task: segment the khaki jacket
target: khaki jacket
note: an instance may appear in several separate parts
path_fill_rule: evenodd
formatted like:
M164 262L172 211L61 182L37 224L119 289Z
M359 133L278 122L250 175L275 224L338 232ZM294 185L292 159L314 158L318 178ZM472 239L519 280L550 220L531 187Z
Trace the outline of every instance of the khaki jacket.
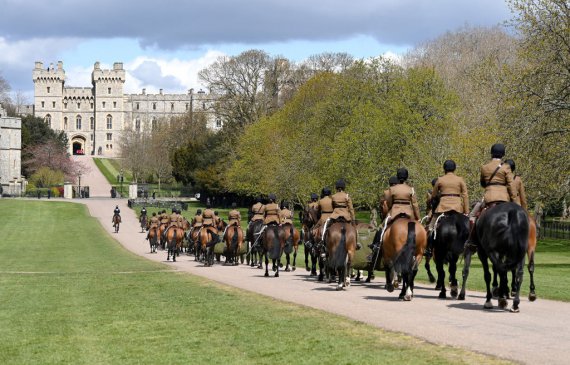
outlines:
M170 225L178 226L179 217L178 214L174 213L173 212L170 216L169 221Z
M515 190L513 186L513 175L509 165L501 162L501 159L493 159L489 162L481 167L480 181L482 186L485 187L484 200L486 203L497 202L504 202L515 201L516 197ZM496 169L501 163L503 163L490 182L489 180Z
M319 204L318 202L311 202L308 204L308 208L311 209L313 209L318 210Z
M344 218L347 222L351 222L355 220L355 215L354 210L351 199L347 193L343 191L339 191L332 196L332 201L334 210L330 217L332 219Z
M253 213L252 221L260 220L264 220L264 205L261 203L257 203L252 206L251 210Z
M320 216L319 223L320 225L324 225L325 221L329 218L333 211L333 205L332 200L330 196L326 196L319 200L318 205L318 213Z
M203 224L204 219L203 219L202 215L195 215L192 221L192 227L196 228L197 227L201 227Z
M380 207L382 214L384 218L387 217L389 211L388 202L387 204L390 194L389 189L388 189L384 191L380 198Z
M231 210L228 215L228 224L229 226L233 225L240 226L241 219L241 215L239 211L235 209L233 210Z
M420 216L419 208L413 188L404 183L391 186L388 191L387 203L389 210L389 216L393 219L400 214L404 214L412 219L419 220Z
M280 211L280 223L283 224L291 224L293 223L292 218L293 220L293 212L286 208Z
M168 215L165 213L164 213L160 215L160 220L161 224L168 224L170 220Z
M205 209L202 214L203 221L203 225L206 226L211 226L215 225L216 221L215 214L214 216L214 211L211 209Z
M264 206L264 222L265 224L274 223L279 224L280 222L280 209L277 203L270 203Z
M444 213L453 210L457 212L466 214L469 213L469 203L467 189L464 179L456 175L452 172L447 172L446 174L438 178L431 194L433 196L437 196L439 193L440 201L434 213Z
M524 185L520 176L516 175L513 180L513 186L515 191L516 197L514 201L516 203L520 205L523 209L527 210L527 205L526 194L525 190Z
M150 228L156 228L160 225L160 221L158 217L156 216L152 216L150 219L149 224Z

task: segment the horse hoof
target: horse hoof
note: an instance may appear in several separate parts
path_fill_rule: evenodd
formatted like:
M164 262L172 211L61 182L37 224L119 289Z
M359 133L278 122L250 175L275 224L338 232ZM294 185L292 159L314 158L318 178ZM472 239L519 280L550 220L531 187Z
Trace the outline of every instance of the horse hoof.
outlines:
M446 299L446 293L444 292L440 292L438 298L441 299Z
M336 290L339 291L343 289L343 288L342 284L338 284L336 287Z
M274 276L275 277L279 277L279 272L276 272Z
M367 277L365 281L365 283L370 283L371 281L370 277Z
M450 292L450 294L452 298L456 299L458 295L458 288L453 286L452 286Z
M269 274L267 272L263 275L266 277L269 277Z
M493 307L493 306L490 300L487 300L484 305L484 309L492 309Z
M322 282L323 280L324 282L324 277L321 275L318 276L318 281Z
M294 265L292 268L292 271L295 271L296 269L296 268Z
M520 311L521 310L517 307L518 308L512 307L510 310L511 313L519 313Z
M407 294L406 294L403 299L405 301L410 301L412 300L412 296Z
M457 298L457 300L465 300L465 293L460 293Z
M285 270L285 272L290 272L291 270L288 266Z
M500 298L498 302L499 308L502 309L506 309L508 305L508 302L506 298Z
M436 278L432 275L429 275L429 279L430 283L434 283L436 282Z
M532 293L529 293L529 301L534 302L537 298L536 294L534 292L530 292Z
M307 265L306 270L308 272L312 271L311 270Z
M440 285L436 285L435 288L435 290L441 290L442 288L442 286Z
M499 288L497 287L493 287L492 290L492 296L494 299L498 298L499 294Z
M390 293L394 291L394 286L389 284L387 285L386 286L386 290Z
M510 295L513 299L514 298L516 297L516 293L513 291L511 291Z

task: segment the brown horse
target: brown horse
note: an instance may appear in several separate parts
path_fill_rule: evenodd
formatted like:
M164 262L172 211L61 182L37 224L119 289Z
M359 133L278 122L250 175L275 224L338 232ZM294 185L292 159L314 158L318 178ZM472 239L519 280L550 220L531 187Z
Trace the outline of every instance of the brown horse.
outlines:
M201 248L201 244L199 240L200 239L199 235L202 228L200 227L194 227L189 233L188 238L189 244L189 248L190 250L194 250L195 257L195 261L200 261L202 252Z
M168 224L166 223L161 223L159 227L159 243L161 247L161 249L164 249L166 245L164 234L168 226Z
M313 231L314 227L318 221L316 209L307 207L306 209L300 212L300 219L302 226L302 231L303 243L305 247L304 251L306 271L309 271L311 276L317 275L316 269L319 256L317 255L316 244L316 238ZM311 266L309 266L309 256L311 259Z
M274 277L279 277L279 262L284 249L285 243L285 234L283 230L276 225L268 225L265 229L263 235L263 254L265 257L265 264L266 268L264 276L267 277L269 276L268 270L269 260L270 258L272 261L272 268L275 273Z
M167 262L171 254L173 262L175 262L180 249L182 245L182 242L184 237L184 233L183 229L178 227L173 226L168 229L166 234L167 250Z
M239 225L233 225L235 226L228 227L224 236L224 240L226 245L226 263L229 264L239 265L239 253L243 244L244 240L244 233L242 229Z
M419 222L404 216L395 219L391 225L387 228L383 238L382 248L386 277L386 290L391 293L394 289L393 281L394 271L402 274L403 280L402 289L399 296L400 300L410 301L413 297L414 281L416 275L423 256L424 251L427 245L427 235L425 230Z
M357 233L354 224L342 221L331 223L325 235L325 239L327 250L327 267L330 275L338 274L338 281L336 290L341 290L350 285L350 276L351 268L357 243ZM328 280L331 281L331 275Z
M159 234L159 229L158 227L148 228L148 241L149 239L151 253L157 253L158 240Z
M212 266L214 262L214 248L215 244L219 242L218 231L216 227L212 226L203 226L199 233L199 239L201 250L205 254L205 259L204 266Z
M298 230L292 224L286 223L281 227L284 232L285 237L285 241L284 252L286 256L286 266L285 271L287 272L296 270L296 258L298 250L300 239L300 234ZM290 255L293 251L293 264L290 268Z
M116 233L120 232L119 231L119 226L121 222L121 218L119 214L114 214L112 221L115 232Z

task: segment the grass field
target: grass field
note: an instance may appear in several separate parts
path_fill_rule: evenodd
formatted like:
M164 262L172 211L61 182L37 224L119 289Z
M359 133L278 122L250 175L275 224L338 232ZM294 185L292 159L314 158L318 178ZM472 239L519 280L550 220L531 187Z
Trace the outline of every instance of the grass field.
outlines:
M570 301L570 293L567 289L570 285L570 240L542 239L538 244L535 260L535 282L538 298L566 301ZM473 259L467 286L468 290L486 291L482 266L476 255ZM205 209L200 203L194 202L189 205L189 210L181 213L190 220L195 213L197 208ZM530 281L528 272L525 267L523 279L522 296L528 297ZM427 273L423 261L416 280L423 283L429 283ZM297 259L297 267L304 267L304 251L301 245ZM247 227L247 208L239 208L242 218L242 227ZM229 209L216 209L221 216L227 221ZM457 277L460 285L463 266L462 260L458 265ZM364 221L367 216L367 212L361 212L358 218ZM437 275L435 265L432 261L431 266L432 274ZM384 272L376 272L377 278L384 278ZM297 214L295 220L295 226L300 227ZM159 210L154 208L148 208L149 213ZM434 291L434 297L439 293ZM140 208L136 208L139 213ZM448 274L446 270L446 278Z
M384 331L334 315L238 290L187 274L170 271L167 266L151 262L127 252L105 232L96 220L88 216L85 206L70 203L2 200L0 204L1 233L0 254L2 265L0 272L0 364L318 364L427 363L500 363L500 360L454 348L434 345L408 336Z

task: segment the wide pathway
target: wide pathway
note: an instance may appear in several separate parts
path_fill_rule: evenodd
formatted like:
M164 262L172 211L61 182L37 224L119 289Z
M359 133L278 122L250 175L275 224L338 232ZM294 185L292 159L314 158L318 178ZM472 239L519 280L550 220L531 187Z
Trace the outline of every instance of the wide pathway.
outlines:
M82 164L86 167L87 171L81 176L81 186L89 186L89 193L91 198L98 197L110 197L111 186L108 182L104 176L99 170L95 164L92 157L87 155L82 156L78 155L71 156L73 160Z

